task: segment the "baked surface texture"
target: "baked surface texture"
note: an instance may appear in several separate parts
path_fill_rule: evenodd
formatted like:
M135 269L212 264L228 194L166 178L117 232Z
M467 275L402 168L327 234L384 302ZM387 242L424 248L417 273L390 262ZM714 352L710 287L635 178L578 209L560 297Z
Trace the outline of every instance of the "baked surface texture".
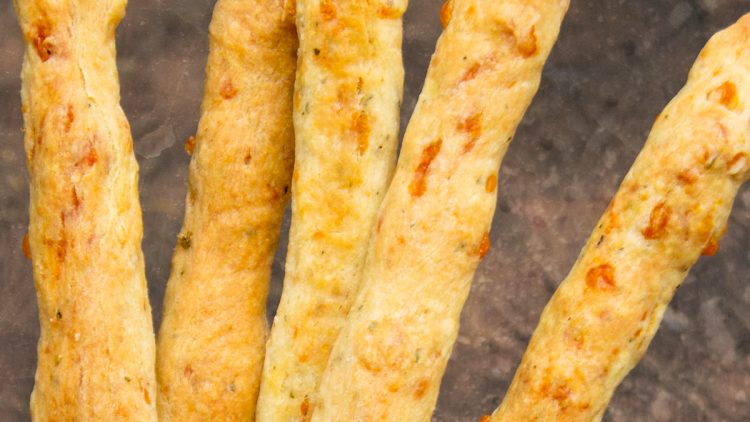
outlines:
M292 195L292 218L283 292L269 340L258 407L258 420L272 422L309 420L316 397L317 388L331 348L350 307L361 280L361 273L377 211L393 172L398 141L399 113L404 75L401 55L402 17L407 1L302 0L297 2L297 24L300 46L298 71L295 90L294 122L296 142L296 156Z
M729 28L715 35L701 52L683 88L658 117L644 146L588 241L571 271L548 303L502 405L492 415L493 421L600 421L617 386L644 354L658 327L670 300L701 253L710 255L716 252L738 189L748 176L750 102L750 14Z
M129 126L119 104L119 83L116 65L114 31L124 13L126 1L14 1L25 43L21 93L25 130L25 147L30 183L30 222L28 238L39 310L40 333L35 384L31 399L31 418L35 421L156 421L154 358L155 344L141 249L142 223L138 195L138 173Z
M288 202L294 155L292 120L292 102L297 42L292 9L282 1L219 0L215 6L210 27L210 42L201 115L197 135L186 142L186 150L192 152L184 221L173 256L172 269L165 296L163 321L159 333L157 365L159 418L163 421L246 421L254 419L267 331L265 309L273 256L277 247L284 209Z
M459 316L476 268L490 247L488 232L496 204L497 172L512 137L539 84L543 66L555 40L569 2L558 0L512 1L456 0L443 6L441 17L446 27L437 45L419 101L407 129L395 176L381 207L364 272L362 287L332 352L320 385L320 400L313 412L312 421L429 421L438 395L439 384L458 331Z

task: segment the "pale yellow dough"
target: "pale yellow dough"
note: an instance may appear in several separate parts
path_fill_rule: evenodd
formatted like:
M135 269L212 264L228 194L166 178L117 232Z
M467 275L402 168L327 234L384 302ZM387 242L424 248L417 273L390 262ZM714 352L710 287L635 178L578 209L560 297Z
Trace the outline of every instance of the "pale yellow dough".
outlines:
M119 84L116 66L114 30L125 12L126 1L73 0L69 1L16 0L14 4L24 37L25 51L22 72L22 105L25 129L25 145L31 190L29 240L41 324L35 385L31 398L32 421L156 421L155 344L141 249L142 223L137 188L138 171L128 124L119 104Z
M313 410L313 421L428 421L435 405L441 378L458 331L459 315L476 268L489 247L488 233L496 202L497 170L516 128L539 85L543 65L555 41L568 4L567 0L456 0L443 7L443 21L448 24L438 43L418 105L407 129L395 176L381 207L365 267L361 289L332 352L320 386L318 403Z
M492 416L492 421L600 421L616 387L644 354L659 325L669 301L701 253L715 254L738 189L748 176L750 149L750 14L709 40L691 71L686 85L659 116L645 145L571 271L547 305L504 401Z
M258 421L272 422L309 420L316 398L316 391L332 345L346 316L360 283L362 269L376 213L392 175L395 163L403 80L403 69L401 56L402 16L406 7L406 0L299 0L297 4L297 23L300 46L295 95L294 121L296 141L296 157L292 196L292 219L283 293L268 345L258 406Z
M267 331L265 311L272 260L277 245L284 208L288 202L294 155L292 120L292 101L296 48L293 8L279 0L219 0L215 7L210 28L210 48L201 118L196 138L188 140L187 149L194 150L190 168L184 223L177 241L164 304L164 315L159 334L157 369L159 385L158 407L160 421L252 421L254 417Z

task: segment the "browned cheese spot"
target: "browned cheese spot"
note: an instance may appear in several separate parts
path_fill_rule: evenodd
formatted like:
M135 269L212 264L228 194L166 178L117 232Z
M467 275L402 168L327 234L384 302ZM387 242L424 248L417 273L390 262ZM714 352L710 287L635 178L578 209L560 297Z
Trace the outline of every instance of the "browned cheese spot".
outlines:
M252 159L252 155L251 151L248 151L245 156L243 160L246 165L251 163Z
M735 110L737 108L739 100L735 84L730 81L726 81L720 86L711 91L708 95L708 98L712 101L718 103L731 110Z
M56 248L56 252L57 256L60 261L64 261L66 257L67 253L67 239L63 236L58 242L57 240Z
M566 339L577 349L582 349L584 345L585 339L583 333L573 328L570 328L565 330L564 334Z
M67 134L70 130L72 125L75 119L75 116L73 107L70 103L66 109L66 116L64 126L64 130Z
M559 385L555 387L553 391L551 391L550 397L554 400L560 403L567 401L571 393L571 388L564 384L563 385Z
M468 117L459 123L457 127L459 131L468 135L469 141L465 144L463 152L466 153L470 152L474 147L481 134L482 129L481 124L481 112Z
M31 258L31 253L30 246L29 235L30 234L26 233L23 238L22 243L22 248L23 254L26 258L30 260Z
M61 223L60 239L55 242L56 253L59 261L61 262L65 260L67 253L68 244L67 240L66 231L66 221L65 213L61 211L60 215Z
M447 27L451 19L453 11L454 3L453 5L453 0L446 0L443 4L440 11L440 20L443 28Z
M355 134L357 142L357 150L360 155L364 153L367 149L369 144L369 137L371 128L368 114L363 111L356 113L353 117L352 126L352 130Z
M461 79L461 82L466 82L472 80L476 78L481 68L481 64L479 63L475 63L466 71Z
M303 416L307 416L309 411L309 407L310 405L309 401L307 397L305 397L300 406L300 411Z
M75 209L77 209L79 208L81 203L79 197L75 188L73 188L72 191L72 203Z
M614 272L614 268L608 263L606 263L589 269L586 275L586 283L589 288L600 290L610 290L614 289L616 285Z
M485 185L485 188L486 192L491 193L495 192L497 188L497 184L498 180L496 175L492 175L487 178Z
M412 196L416 197L420 197L426 192L426 177L432 162L440 151L442 144L442 139L438 139L423 149L420 162L415 171L414 177L409 187L409 190Z
M571 405L573 405L570 399L572 392L572 390L568 384L564 381L561 383L555 383L551 385L550 381L546 379L538 391L540 396L539 399L543 399L548 398L554 400L563 414L569 414ZM549 377L549 369L545 375L545 378Z
M274 201L278 200L281 196L279 192L271 183L267 183L266 185L269 192L270 198L273 202Z
M612 231L620 228L620 217L615 210L617 206L617 197L616 196L608 206L603 219L602 226L602 232L606 235L612 233Z
M221 97L227 100L234 98L237 95L238 91L234 86L231 79L226 79L222 84L220 91Z
M399 8L390 7L385 5L381 5L378 10L378 14L380 18L387 19L395 19L400 18L403 14L403 10Z
M151 398L147 387L142 387L143 394L144 400L146 403L146 404L150 405L151 403Z
M671 214L671 209L663 202L657 205L652 211L649 218L649 225L641 232L645 238L650 240L662 238L666 233L666 228L669 222Z
M37 23L34 27L33 43L36 51L42 62L46 62L54 53L54 49L51 43L46 39L50 36L51 30L46 23Z
M417 385L414 393L414 397L418 399L422 398L426 392L429 386L429 382L430 381L422 379Z
M89 166L93 166L98 160L98 154L96 150L92 147L91 147L86 157L85 158L85 163Z
M187 365L186 365L183 372L185 377L189 378L191 377L193 373L193 369L191 365L189 364Z
M320 4L320 12L323 20L328 21L335 19L337 15L337 11L336 6L331 0L322 0Z
M192 155L195 149L196 137L191 135L187 139L184 143L184 148L188 155Z
M89 148L87 154L79 160L75 165L79 167L84 165L90 167L97 163L99 158L97 151L93 146L89 145Z
M296 1L283 1L284 11L284 16L286 21L292 23L291 27L296 33L296 26L292 24L295 22L296 10Z
M516 41L518 50L524 58L528 58L534 55L537 51L537 39L535 29L533 25L528 35Z
M490 250L491 244L489 235L488 231L483 234L482 240L481 238L478 248L478 255L480 259L480 260L484 258Z
M698 177L697 176L693 171L689 170L684 170L677 175L677 179L684 185L688 185L692 184L696 182Z
M708 241L703 250L702 251L702 255L707 256L713 256L717 254L719 250L719 244L718 240L713 237L711 237Z

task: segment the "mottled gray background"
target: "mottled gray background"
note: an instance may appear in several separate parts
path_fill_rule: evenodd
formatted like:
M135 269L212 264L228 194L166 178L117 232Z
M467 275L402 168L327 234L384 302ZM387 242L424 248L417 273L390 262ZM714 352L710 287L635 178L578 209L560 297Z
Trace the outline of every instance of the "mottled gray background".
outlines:
M500 201L492 233L493 248L479 270L464 313L459 339L447 371L434 421L472 421L495 408L508 385L541 310L558 283L562 280L641 146L656 115L681 86L692 62L709 35L750 10L750 0L574 0L545 73L541 88L508 153L500 177ZM740 194L718 256L700 260L677 295L646 357L616 392L605 421L746 421L750 419L750 256L750 191L743 189ZM181 224L188 158L181 143L195 131L198 118L212 0L132 0L118 33L118 57L122 86L122 103L131 123L141 171L140 189L145 223L144 247L155 323L160 321L161 303L176 235ZM28 190L22 143L19 85L22 43L9 0L1 0L0 17L0 421L28 421L27 401L33 384L38 327L30 263L22 256L21 241L27 226ZM439 29L437 0L413 0L405 18L404 60L407 70L403 119L406 123L416 100ZM280 295L286 236L275 262L269 312L272 316Z

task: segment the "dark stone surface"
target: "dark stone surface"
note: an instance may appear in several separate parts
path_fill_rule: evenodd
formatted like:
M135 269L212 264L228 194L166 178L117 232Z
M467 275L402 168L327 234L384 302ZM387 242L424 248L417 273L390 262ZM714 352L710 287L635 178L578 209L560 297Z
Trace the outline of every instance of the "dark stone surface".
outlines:
M548 64L539 93L518 132L500 173L500 201L492 233L493 248L480 268L464 312L460 335L446 374L434 421L474 421L495 408L509 383L544 304L569 269L587 237L641 147L656 115L683 84L689 67L709 36L750 9L749 0L573 0L559 41ZM750 250L742 245L750 245L750 190L741 190L719 255L700 260L675 298L647 355L616 392L604 421L750 421ZM188 158L181 142L196 130L207 44L207 27L213 0L132 0L117 36L123 106L130 120L141 170L141 195L145 228L144 248L154 317L157 325L175 237L181 224ZM22 257L21 242L27 224L28 190L22 143L18 74L22 56L21 38L9 1L0 2L0 248L0 421L28 421L27 401L33 382L38 327L30 263ZM439 29L437 0L413 0L405 20L404 60L407 70L403 116L405 122L414 106ZM268 313L275 311L283 276L284 237L276 262Z

